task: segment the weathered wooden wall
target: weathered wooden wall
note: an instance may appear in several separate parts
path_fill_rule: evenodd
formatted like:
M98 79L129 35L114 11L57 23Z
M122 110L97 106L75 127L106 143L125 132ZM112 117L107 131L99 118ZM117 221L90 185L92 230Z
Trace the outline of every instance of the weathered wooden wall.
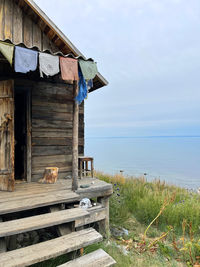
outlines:
M0 0L0 40L4 40L8 39L15 44L23 43L26 46L30 48L35 46L41 51L50 50L53 52L59 51L57 47L53 43L42 30L43 28L42 22L39 23L42 25L37 25L29 16L29 14L25 14L19 6L12 0Z
M72 169L72 139L73 117L73 85L61 83L35 82L32 91L32 180L37 180L42 177L45 167L59 167L59 178L64 178L71 175ZM80 110L79 150L81 155L84 150L84 104L81 104Z

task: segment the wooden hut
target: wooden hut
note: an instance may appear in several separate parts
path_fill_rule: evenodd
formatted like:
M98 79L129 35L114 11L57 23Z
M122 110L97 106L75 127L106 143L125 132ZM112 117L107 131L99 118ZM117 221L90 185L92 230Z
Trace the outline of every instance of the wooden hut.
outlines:
M109 198L112 193L112 186L95 178L78 179L78 156L84 156L84 102L79 106L74 99L78 91L77 82L63 81L59 74L49 78L40 78L39 70L26 74L16 73L5 57L0 53L0 191L0 244L0 266L27 266L83 247L101 240L102 236L93 229L87 227L92 223L97 223L99 230L105 235L109 230ZM81 53L40 9L32 0L0 0L0 41L42 52L59 55L85 58ZM60 237L28 247L6 252L6 240L16 240L16 235L39 229L46 228L56 226ZM42 184L37 181L43 177L44 170L48 167L59 167L58 181L54 184ZM86 261L88 266L93 256L98 261L106 260L111 266L114 262L108 255L101 251L97 251L96 254L81 258L79 262ZM96 199L97 205L87 210L83 210L75 207L83 197ZM105 79L99 72L94 79L91 92L108 84ZM32 210L35 216L30 216Z

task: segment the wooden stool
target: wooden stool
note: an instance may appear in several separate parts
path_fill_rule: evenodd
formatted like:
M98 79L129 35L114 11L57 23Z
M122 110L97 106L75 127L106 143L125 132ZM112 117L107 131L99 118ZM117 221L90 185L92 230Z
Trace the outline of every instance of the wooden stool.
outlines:
M79 166L80 178L82 179L83 176L88 176L89 173L91 173L91 176L93 179L94 175L93 159L92 157L80 156L79 159ZM88 169L89 165L88 167L88 162L91 162L91 169Z

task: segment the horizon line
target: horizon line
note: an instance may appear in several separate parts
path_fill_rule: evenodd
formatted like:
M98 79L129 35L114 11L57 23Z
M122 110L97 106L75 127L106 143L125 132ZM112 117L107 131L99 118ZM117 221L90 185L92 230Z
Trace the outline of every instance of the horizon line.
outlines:
M120 139L121 137L121 139L125 138L123 139L136 138L200 138L200 135L155 135L151 136L91 136L85 137L87 140L87 138L94 139Z

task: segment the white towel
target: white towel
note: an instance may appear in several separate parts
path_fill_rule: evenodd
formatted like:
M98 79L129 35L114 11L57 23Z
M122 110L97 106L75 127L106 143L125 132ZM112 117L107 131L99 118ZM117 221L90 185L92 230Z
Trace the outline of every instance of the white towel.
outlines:
M38 52L33 50L24 48L22 47L16 46L15 49L15 72L17 72L26 73L30 71L34 71L37 69L38 59Z
M47 76L53 76L59 73L60 72L59 61L59 56L55 56L45 53L39 53L39 60L40 76L43 77L43 73Z

